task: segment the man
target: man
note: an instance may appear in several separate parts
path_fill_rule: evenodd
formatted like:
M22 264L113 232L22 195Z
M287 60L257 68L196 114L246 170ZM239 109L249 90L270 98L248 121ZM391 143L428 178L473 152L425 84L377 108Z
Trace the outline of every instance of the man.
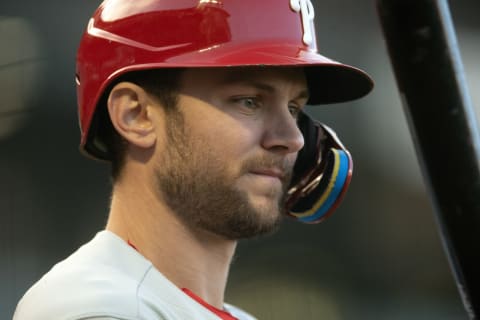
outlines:
M310 1L268 0L259 1L183 0L107 0L99 8L89 22L78 52L76 77L82 138L81 149L94 158L111 161L114 186L107 228L64 261L58 264L27 292L18 305L14 319L254 319L249 314L223 302L230 263L238 240L273 232L285 214L307 223L315 223L324 219L336 208L348 185L351 172L351 158L331 130L312 120L302 110L306 104L332 103L361 97L372 89L372 81L363 71L330 60L318 54L313 26L313 8Z

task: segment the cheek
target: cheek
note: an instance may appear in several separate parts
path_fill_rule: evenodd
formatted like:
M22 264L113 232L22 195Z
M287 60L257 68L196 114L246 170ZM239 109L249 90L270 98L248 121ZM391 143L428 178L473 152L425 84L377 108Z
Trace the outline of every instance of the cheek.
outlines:
M235 175L241 170L242 164L252 153L255 148L254 140L250 132L239 126L228 122L221 124L217 122L203 127L199 126L195 133L196 146L197 151L199 157L199 161L208 161L213 168L212 169L226 172L230 176Z
M188 128L189 136L196 141L197 149L203 149L198 152L200 157L208 158L218 166L227 167L228 170L239 170L242 161L249 158L257 152L260 145L261 129L259 125L260 121L247 117L243 115L231 114L212 104L190 97L184 97L182 110L184 115L186 128ZM201 161L206 159L198 159Z
M260 138L260 134L256 132L259 130L249 123L233 117L218 110L214 110L207 113L202 113L191 119L192 121L189 126L192 136L206 144L209 149L216 150L221 154L227 155L237 153L236 157L242 157L253 149L259 144Z

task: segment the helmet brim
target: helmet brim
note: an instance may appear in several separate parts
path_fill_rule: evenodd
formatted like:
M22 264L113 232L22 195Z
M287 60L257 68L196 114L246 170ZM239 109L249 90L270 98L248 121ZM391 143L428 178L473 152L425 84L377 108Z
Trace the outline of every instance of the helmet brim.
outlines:
M363 97L371 91L374 85L373 81L364 71L349 65L337 62L315 52L302 49L297 46L283 43L273 43L268 45L261 43L235 45L229 43L181 54L176 54L159 63L138 63L118 70L114 77L115 78L122 74L130 71L170 67L192 68L197 67L247 67L251 66L290 67L303 67L306 74L310 97L307 103L311 105L336 103L350 101Z

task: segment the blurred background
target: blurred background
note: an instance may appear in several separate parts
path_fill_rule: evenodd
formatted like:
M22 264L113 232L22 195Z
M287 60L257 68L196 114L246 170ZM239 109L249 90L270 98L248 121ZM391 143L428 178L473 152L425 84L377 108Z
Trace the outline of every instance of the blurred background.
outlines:
M280 232L270 237L242 242L232 267L227 296L229 302L243 307L261 319L467 319L441 243L434 214L426 192L399 97L373 0L314 0L318 45L323 54L366 70L377 81L374 92L360 101L309 109L317 118L334 128L353 154L355 165L353 181L346 199L336 214L322 224L312 226L286 222ZM78 152L79 137L74 79L75 57L78 42L89 17L101 1L16 0L0 2L0 304L0 319L11 319L16 304L26 290L58 261L66 257L104 226L108 209L110 190L109 169L107 165L88 160ZM450 5L474 106L480 108L480 19L480 2L473 0L455 0Z

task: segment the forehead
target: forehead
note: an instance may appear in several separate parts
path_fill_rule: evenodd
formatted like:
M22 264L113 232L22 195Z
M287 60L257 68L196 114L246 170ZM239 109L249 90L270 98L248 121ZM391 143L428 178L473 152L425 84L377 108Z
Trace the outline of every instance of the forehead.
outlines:
M197 86L204 87L208 85L224 85L240 83L265 82L275 86L281 86L288 85L304 91L307 87L307 83L305 73L302 67L266 67L252 66L250 67L230 67L208 68L197 68L185 69L182 75L181 82L181 86L186 87Z

